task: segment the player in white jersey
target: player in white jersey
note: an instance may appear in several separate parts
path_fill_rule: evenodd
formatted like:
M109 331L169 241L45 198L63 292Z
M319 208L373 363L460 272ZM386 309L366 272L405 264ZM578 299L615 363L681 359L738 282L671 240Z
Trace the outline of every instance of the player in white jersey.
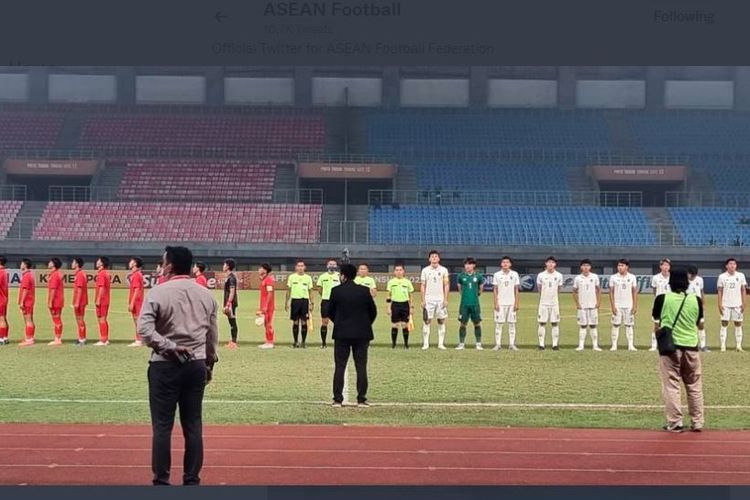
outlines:
M742 351L742 344L743 334L742 325L747 293L746 292L747 282L744 274L737 271L737 261L733 258L729 258L725 263L726 272L720 275L717 282L718 296L718 306L721 319L720 339L722 352L726 351L727 328L730 321L734 322L735 330L736 347L737 351Z
M538 321L539 325L538 330L539 350L545 350L546 325L551 323L552 345L552 349L556 351L559 350L559 325L560 319L559 296L559 292L563 285L564 281L562 274L556 271L557 261L555 257L551 256L545 260L545 271L538 274L536 282L540 297L538 311Z
M705 303L703 278L698 275L698 268L694 265L689 265L687 269L689 281L687 292L694 294L698 297ZM707 346L706 338L705 323L704 319L700 318L698 327L699 329L700 351L705 352L710 352Z
M577 310L577 316L579 328L579 344L575 351L583 351L584 349L587 330L589 330L594 351L602 351L598 344L598 310L600 306L600 298L601 292L599 276L591 272L592 264L588 258L581 261L580 267L581 273L574 279L573 290L573 296Z
M627 259L620 259L617 264L617 273L611 276L609 280L609 292L612 315L612 332L611 336L612 342L611 351L617 350L621 324L625 326L629 351L636 351L634 343L634 320L638 303L638 286L636 277L629 272L630 264Z
M429 265L423 269L421 275L421 284L420 289L423 314L423 350L427 350L429 346L429 339L431 331L431 324L433 320L437 320L438 326L438 349L446 350L445 343L447 312L450 287L448 270L440 264L440 254L434 250L429 253Z
M653 291L654 297L666 294L670 291L669 283L671 267L671 259L665 258L660 261L660 272L652 277L651 283L651 287ZM656 332L660 329L660 318L653 318L653 331L651 337L651 346L649 350L654 353L657 349Z
M497 351L501 349L503 328L505 323L508 323L509 337L509 348L512 352L517 350L515 343L516 333L517 312L519 308L520 300L520 278L517 272L512 270L512 260L508 255L501 258L501 270L494 274L494 287L495 345L493 350Z

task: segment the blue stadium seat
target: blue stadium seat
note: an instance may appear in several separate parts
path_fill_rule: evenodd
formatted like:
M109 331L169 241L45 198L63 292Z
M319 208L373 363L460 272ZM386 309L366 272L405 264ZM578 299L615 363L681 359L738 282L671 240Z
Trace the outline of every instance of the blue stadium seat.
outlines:
M628 208L572 207L503 207L481 206L472 207L450 206L420 206L383 207L370 210L370 242L374 244L410 244L421 245L434 244L457 245L584 245L607 246L652 246L656 244L656 239L650 228L643 209Z

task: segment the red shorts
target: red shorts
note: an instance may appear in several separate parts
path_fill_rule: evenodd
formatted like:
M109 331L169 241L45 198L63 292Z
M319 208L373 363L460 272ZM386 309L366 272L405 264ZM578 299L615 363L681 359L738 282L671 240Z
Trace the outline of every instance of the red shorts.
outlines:
M136 317L140 316L141 311L143 304L143 302L135 302L133 310L132 315Z
M96 316L99 318L104 318L108 316L109 308L109 304L100 304L102 305L96 307Z

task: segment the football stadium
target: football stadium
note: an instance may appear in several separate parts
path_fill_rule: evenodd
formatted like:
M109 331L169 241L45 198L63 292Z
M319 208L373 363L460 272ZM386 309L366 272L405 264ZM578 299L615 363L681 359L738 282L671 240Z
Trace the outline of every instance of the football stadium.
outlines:
M750 387L742 324L750 259L750 74L747 67L484 66L480 67L47 67L0 67L0 271L0 436L0 484L148 484L151 433L146 371L151 354L135 327L141 305L162 285L159 266L167 246L188 246L196 260L196 275L220 304L218 361L203 404L206 444L204 484L750 484L750 465L746 453ZM652 310L661 308L673 269L689 273L689 292L703 299L696 358L701 362L705 421L666 422ZM346 371L341 405L331 399L335 323L326 318L327 303L345 264L358 266L358 283L369 287L378 311L370 350L368 400L359 402L354 365ZM176 427L174 450L183 446Z

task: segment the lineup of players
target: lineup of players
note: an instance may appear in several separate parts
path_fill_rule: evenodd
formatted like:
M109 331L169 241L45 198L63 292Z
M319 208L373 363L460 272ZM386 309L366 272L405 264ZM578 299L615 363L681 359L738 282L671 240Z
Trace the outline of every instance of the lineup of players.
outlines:
M295 262L295 271L288 277L284 305L289 317L294 348L307 348L308 333L313 329L314 295L320 296L320 347L326 349L329 329L328 302L332 289L341 283L337 260L331 259L326 264L326 269L314 283L303 260ZM440 264L440 252L431 251L420 276L419 299L422 316L422 350L429 350L433 323L437 323L437 348L445 351L450 293L450 272ZM503 256L493 279L494 351L502 350L506 324L508 332L507 348L512 351L518 350L516 343L521 281L510 256ZM634 327L638 308L639 286L627 259L619 259L616 272L608 280L611 320L611 352L618 349L621 328L624 327L628 351L636 351ZM574 278L572 292L579 330L577 351L583 351L588 336L594 351L602 351L598 330L601 305L601 282L589 258L580 261L580 273ZM719 336L721 351L726 351L729 323L734 324L735 349L742 352L744 310L747 296L745 275L737 270L737 261L731 257L725 263L725 272L718 277L718 306L721 323ZM535 281L538 297L537 320L538 350L547 348L547 327L550 329L552 350L560 350L560 295L565 279L557 269L557 260L550 256ZM465 350L468 325L472 323L475 349L483 350L480 296L483 292L485 277L476 270L477 264L473 257L464 260L464 271L456 277L460 300L457 350ZM414 285L405 275L405 265L397 264L386 286L386 304L391 323L391 347L396 349L400 331L403 348L410 348L410 334L414 329ZM96 346L109 346L109 313L111 298L110 260L102 255L95 262L94 299L99 335ZM62 346L65 287L59 258L48 260L47 307L52 321L54 338L48 345ZM256 324L265 328L265 337L262 349L274 349L275 284L270 264L263 264L257 269L260 280L259 306L256 312ZM36 283L30 259L22 259L18 304L25 326L25 335L20 346L35 346L36 325L33 319L36 300ZM72 304L77 330L76 346L84 346L88 340L85 315L89 302L88 282L82 258L74 258L69 265L74 274ZM238 348L238 283L235 260L229 258L223 262L224 279L223 310L229 322L231 339L225 347L232 349ZM142 259L135 257L128 261L129 274L128 311L134 322L135 335L130 347L143 346L136 327L146 294ZM9 328L7 318L9 283L5 257L0 256L0 345L9 344ZM652 277L651 286L655 297L669 292L670 259L662 259L659 273ZM688 266L689 291L704 299L704 285L696 266ZM377 297L377 284L369 274L369 265L361 263L355 283L370 288L373 297ZM206 265L198 261L193 270L196 283L207 288ZM705 323L699 325L700 350L707 352ZM660 328L658 318L654 318L650 352L656 350L655 332ZM157 268L157 287L165 279Z

